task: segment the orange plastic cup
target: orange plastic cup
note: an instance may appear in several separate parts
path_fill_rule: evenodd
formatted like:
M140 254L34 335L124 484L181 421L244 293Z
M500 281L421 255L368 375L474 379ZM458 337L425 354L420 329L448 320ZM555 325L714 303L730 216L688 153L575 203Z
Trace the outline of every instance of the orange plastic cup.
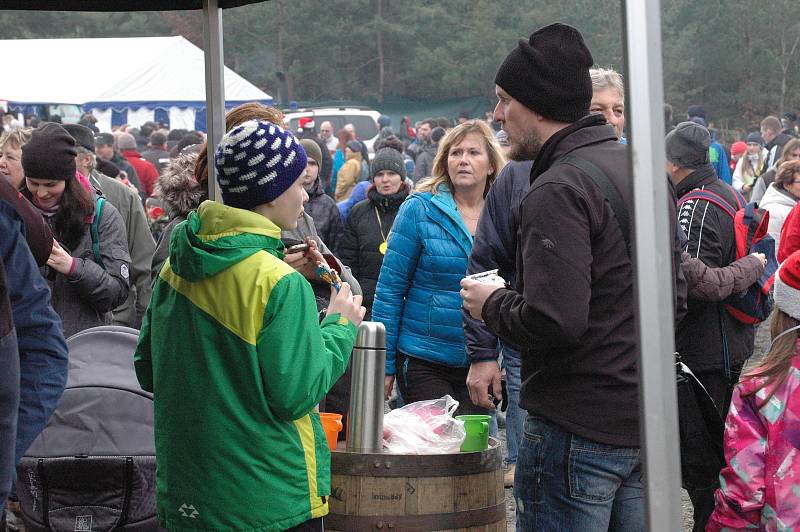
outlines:
M328 444L330 450L336 450L338 435L343 427L341 414L333 413L326 413L320 412L319 415L326 437Z

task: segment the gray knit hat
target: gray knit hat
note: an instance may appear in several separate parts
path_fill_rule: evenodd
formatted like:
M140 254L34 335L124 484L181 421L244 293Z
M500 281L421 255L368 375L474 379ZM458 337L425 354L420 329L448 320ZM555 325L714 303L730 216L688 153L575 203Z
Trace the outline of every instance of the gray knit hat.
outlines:
M666 136L666 157L672 163L684 168L696 168L709 162L709 151L711 139L708 129L694 122L682 122Z
M401 153L392 148L381 148L375 155L370 166L370 179L372 179L381 171L390 171L399 174L404 180L406 176L406 171L405 162Z

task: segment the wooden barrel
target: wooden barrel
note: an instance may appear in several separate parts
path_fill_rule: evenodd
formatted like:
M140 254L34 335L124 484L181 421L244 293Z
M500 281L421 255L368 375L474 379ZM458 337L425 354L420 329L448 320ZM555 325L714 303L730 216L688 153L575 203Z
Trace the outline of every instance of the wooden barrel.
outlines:
M506 532L506 512L501 450L499 441L491 437L488 450L480 452L434 455L362 454L348 453L342 450L332 452L330 512L324 519L326 531L377 531L428 532L433 531Z

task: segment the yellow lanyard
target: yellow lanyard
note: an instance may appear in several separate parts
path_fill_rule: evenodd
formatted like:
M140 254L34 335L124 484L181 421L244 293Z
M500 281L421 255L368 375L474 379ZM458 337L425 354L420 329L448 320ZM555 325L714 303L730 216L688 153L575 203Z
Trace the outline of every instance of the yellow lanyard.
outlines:
M377 207L374 207L380 231L383 241L379 246L378 251L384 256L388 247L386 235L385 235L382 227L382 223L380 217Z

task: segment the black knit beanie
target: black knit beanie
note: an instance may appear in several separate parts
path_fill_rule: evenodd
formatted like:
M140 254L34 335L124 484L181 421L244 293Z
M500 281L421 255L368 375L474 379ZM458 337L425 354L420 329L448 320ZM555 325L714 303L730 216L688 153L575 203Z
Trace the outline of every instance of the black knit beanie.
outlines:
M589 70L594 61L579 31L568 25L556 23L540 29L531 35L530 40L520 39L518 47L509 54L496 74L495 83L523 105L547 118L561 122L573 123L588 114L592 96L592 85Z
M75 177L76 169L75 158L77 154L75 147L76 143L72 136L59 124L47 122L32 132L31 138L22 148L22 165L26 177L35 179L58 180L68 180Z
M370 179L373 179L381 171L390 171L396 173L405 179L406 175L406 171L405 162L401 153L392 148L383 148L378 150L371 162L370 169Z

